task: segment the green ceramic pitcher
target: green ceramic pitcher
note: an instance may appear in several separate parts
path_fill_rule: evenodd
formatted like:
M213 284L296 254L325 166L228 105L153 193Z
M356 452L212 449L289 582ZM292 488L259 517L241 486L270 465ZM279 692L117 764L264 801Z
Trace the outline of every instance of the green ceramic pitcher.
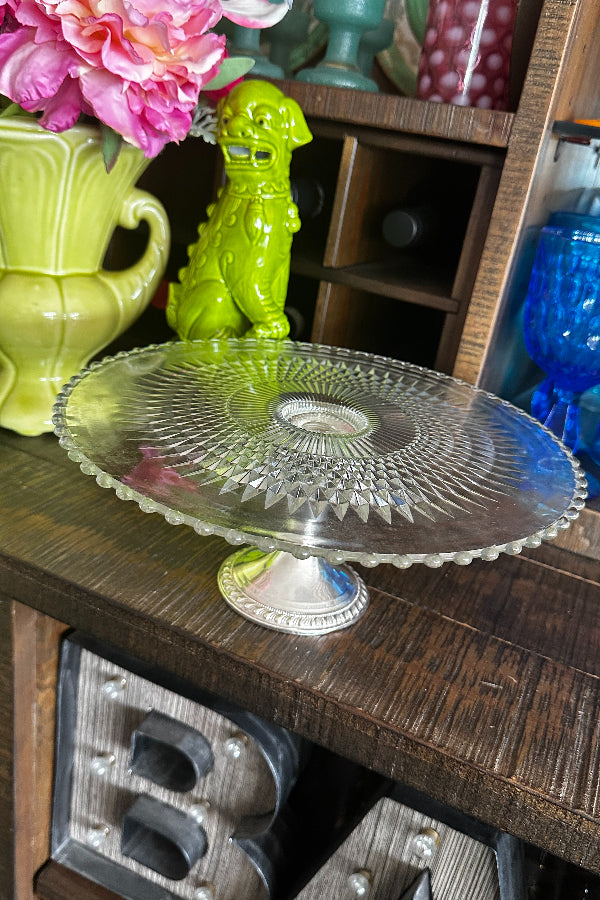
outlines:
M52 430L52 408L57 391L95 355L126 329L140 315L153 296L166 266L170 237L167 214L157 198L133 186L150 161L136 148L125 144L112 171L107 173L102 159L99 130L91 126L76 126L60 134L53 134L26 117L8 117L0 120L0 425L25 435L36 435ZM122 271L106 271L102 265L111 236L117 225L133 229L144 219L149 224L149 239L143 255L136 264Z

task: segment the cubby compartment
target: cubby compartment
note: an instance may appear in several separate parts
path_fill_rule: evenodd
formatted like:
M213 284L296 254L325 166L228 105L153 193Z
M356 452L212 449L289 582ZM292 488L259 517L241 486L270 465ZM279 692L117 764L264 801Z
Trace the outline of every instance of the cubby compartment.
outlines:
M293 236L293 256L315 263L323 265L323 256L329 230L343 144L339 138L320 137L318 129L313 128L313 141L293 153L290 168L290 182L292 197L298 205L302 228Z
M434 278L440 294L451 293L454 273L459 261L476 191L480 169L479 165L426 155L410 141L406 151L396 139L392 147L383 146L352 136L346 138L336 198L336 215L331 228L325 254L325 264L334 267L378 263L380 277L391 282ZM401 210L418 215L423 228L411 243L408 235L398 233L398 228L387 239L383 229L389 214Z
M502 149L463 142L437 140L390 130L378 130L322 119L314 109L308 119L314 141L294 155L291 170L292 190L304 188L304 214L301 208L302 228L293 239L288 306L297 309L300 292L306 292L302 315L312 308L311 280L317 283L318 295L309 339L407 359L450 372L454 362L499 183L504 154ZM413 208L426 222L422 238L400 248L384 223L390 211ZM423 339L403 345L404 336L416 330Z
M565 140L556 132L541 156L538 165L540 184L531 191L519 236L514 245L514 254L507 276L502 305L496 317L492 338L489 343L489 362L481 380L483 387L529 410L528 403L532 390L546 375L530 360L525 347L523 332L523 311L536 250L541 231L554 212L586 212L586 196L589 203L600 191L600 169L598 165L600 130L587 129L594 137L585 137L586 128L582 127L581 134Z
M388 356L428 367L435 367L437 349L443 329L445 315L443 311L409 303L389 297L378 295L339 284L322 283L320 287L312 339L320 343L342 346L351 346L356 349Z
M290 277L285 309L290 325L290 339L298 341L310 341L319 287L319 283L314 279L293 272Z

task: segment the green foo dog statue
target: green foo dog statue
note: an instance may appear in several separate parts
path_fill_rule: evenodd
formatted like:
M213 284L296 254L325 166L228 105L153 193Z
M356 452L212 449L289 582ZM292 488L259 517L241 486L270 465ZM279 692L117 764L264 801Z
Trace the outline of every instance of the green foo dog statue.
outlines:
M293 235L300 227L298 209L291 197L289 170L293 150L311 141L312 137L299 105L269 82L249 80L239 84L218 104L218 141L223 154L227 180L215 203L208 207L208 220L199 226L199 240L189 248L189 263L179 273L179 283L170 285L167 313L168 324L183 340L247 336L278 339L287 337L290 327L284 309L289 277L290 254Z

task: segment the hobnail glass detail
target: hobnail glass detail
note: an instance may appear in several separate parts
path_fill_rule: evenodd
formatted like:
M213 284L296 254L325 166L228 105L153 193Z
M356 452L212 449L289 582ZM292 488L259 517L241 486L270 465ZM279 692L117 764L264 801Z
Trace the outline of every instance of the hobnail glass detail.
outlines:
M547 375L532 395L531 408L532 414L554 432L574 453L581 454L585 462L597 463L595 439L590 442L582 426L580 403L582 394L600 383L600 229L598 217L559 212L553 214L549 225L541 229L524 308L524 335L526 348L531 358ZM596 496L600 491L598 480L592 473L588 476L590 496Z

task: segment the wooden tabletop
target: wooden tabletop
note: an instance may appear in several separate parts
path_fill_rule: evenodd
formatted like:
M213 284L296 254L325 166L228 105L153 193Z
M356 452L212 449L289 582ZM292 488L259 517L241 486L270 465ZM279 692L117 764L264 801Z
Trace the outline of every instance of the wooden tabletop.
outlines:
M178 674L353 760L410 785L600 874L600 565L549 545L522 557L504 557L492 563L475 562L464 568L448 565L434 571L418 565L402 573L388 564L362 573L371 589L371 603L363 619L346 631L316 638L275 633L242 619L221 600L215 581L220 563L232 549L220 538L201 538L186 526L176 527L99 487L70 461L53 436L21 438L2 431L0 441L0 593Z

